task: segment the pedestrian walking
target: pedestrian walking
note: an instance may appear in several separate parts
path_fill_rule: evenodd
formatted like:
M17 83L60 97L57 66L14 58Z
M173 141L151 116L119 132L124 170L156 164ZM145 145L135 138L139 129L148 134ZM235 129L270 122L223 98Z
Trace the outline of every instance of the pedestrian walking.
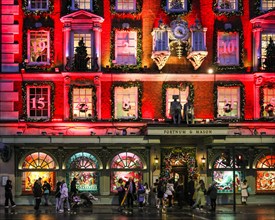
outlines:
M128 181L126 182L125 187L126 188L128 192L127 193L127 205L128 209L133 209L135 197L136 190L136 186L134 181L132 177L129 177Z
M41 184L42 179L40 176L39 179L35 181L33 188L33 193L35 200L35 204L34 209L37 211L39 211L40 203L41 203L41 199L43 195L42 186L42 182Z
M60 206L59 212L62 213L64 212L64 204L66 201L66 206L68 211L70 211L70 206L68 196L68 190L67 185L64 180L63 182L62 180L62 184L60 188L60 203L59 208Z
M211 211L215 212L216 210L216 206L217 192L216 181L213 181L213 182L209 187L207 191L207 195L209 196L210 200L211 207L210 211Z
M248 186L249 187L246 179L243 179L245 180L241 183L240 188L241 186L241 200L242 204L246 205L248 196L249 196L248 190Z
M139 206L139 208L140 212L143 208L143 204L145 200L145 190L144 186L141 182L140 180L138 183L137 198Z
M71 198L77 195L77 190L78 192L77 187L77 178L74 177L72 181L71 182L70 186Z
M148 206L150 204L149 201L149 195L151 190L150 189L147 182L144 184L145 192L145 206Z
M193 196L194 198L195 189L195 185L194 178L192 175L187 185L188 197L188 203L190 207L192 207L194 203Z
M165 188L163 180L161 180L158 182L157 191L157 196L156 205L158 209L163 205L163 199L165 191Z
M171 208L173 204L172 203L173 196L175 189L174 191L174 186L173 181L171 178L166 185L166 189L165 194L167 195L168 199L168 207L169 207Z
M179 181L175 191L176 191L177 195L178 206L180 210L181 209L183 208L184 198L184 186L182 181Z
M49 183L45 180L43 186L42 185L43 191L43 193L45 201L45 206L48 206L49 204L48 199L49 201L49 196L51 191L51 187Z
M9 208L9 203L10 201L11 205L13 208L17 206L16 205L14 201L13 202L12 187L12 181L8 179L6 182L5 187L5 208Z
M195 208L200 208L198 209L202 210L206 203L206 201L205 197L206 191L205 184L203 180L200 180L198 185L196 189L196 194L197 192L195 204L191 207L194 209Z
M60 199L61 195L60 190L62 183L61 181L58 181L56 185L55 198L56 211L59 211L60 209L60 205L59 207L60 203Z
M125 191L123 179L121 178L120 178L117 183L118 199L119 205L119 209L117 210L121 211L122 209L123 204L122 203L123 199L125 195Z

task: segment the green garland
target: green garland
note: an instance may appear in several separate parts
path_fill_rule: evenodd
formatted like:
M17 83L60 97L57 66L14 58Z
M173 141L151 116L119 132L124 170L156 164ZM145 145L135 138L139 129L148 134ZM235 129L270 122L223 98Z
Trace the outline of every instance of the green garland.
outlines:
M213 99L214 97L213 103L214 101L214 116L215 118L218 114L218 108L217 104L218 96L218 87L240 87L240 118L238 119L234 118L230 119L226 119L226 121L235 122L239 121L243 121L244 120L245 102L246 102L245 97L245 91L243 83L239 82L215 82L214 85L214 89L213 93L214 93Z
M22 64L21 64L23 68L30 72L35 72L40 71L49 72L53 71L54 63L54 28L52 27L44 27L40 28L28 27L29 28L24 28L23 33L23 56ZM41 66L31 65L27 65L29 64L25 61L28 59L28 53L27 55L28 47L28 38L27 36L28 30L38 30L36 31L43 30L49 30L50 32L50 46L49 44L50 50L50 64Z
M263 113L265 110L263 104L264 106L264 89L266 88L271 89L275 89L275 83L270 83L272 82L268 83L267 83L261 86L260 86L259 90L260 88L260 98L259 103L261 108L260 113L261 118L260 119L264 121L268 121L273 120L273 118L269 119L271 118L265 117L264 118Z
M162 114L163 118L168 119L166 116L166 97L167 89L170 88L176 88L180 89L180 86L185 87L183 88L189 87L189 96L188 96L190 100L189 100L192 105L194 102L194 88L192 83L188 82L164 82L162 86Z
M23 0L23 3L22 8L24 12L25 15L43 15L52 13L54 8L53 1L54 0L48 0L48 10L44 11L46 10L30 10L28 7L28 0Z
M218 55L217 50L218 52L217 43L213 45L213 51L216 51L213 56L214 64L216 67L216 71L219 72L245 72L246 70L244 66L243 60L244 58L244 39L242 27L232 27L231 29L225 30L224 27L224 23L217 21L215 23L215 30L216 30L213 35L213 38L216 39L218 38L218 31L221 31L229 33L230 32L238 32L239 34L239 65L233 66L220 66L218 63ZM232 25L234 24L232 23L231 23Z
M70 120L73 121L96 121L97 119L96 103L97 99L96 93L96 89L95 85L77 86L79 85L70 85L69 95L69 99L70 111ZM93 108L94 116L93 118L79 119L74 119L73 116L73 89L76 88L92 88L93 95L92 98Z
M173 16L179 16L179 15L183 16L188 14L188 13L192 11L192 0L187 0L187 9L186 11L172 12L168 11L167 6L167 0L161 0L161 8L163 8L163 10L164 10L166 14Z
M22 93L23 111L23 117L20 117L26 121L36 122L39 121L47 121L52 119L54 111L55 111L54 101L55 97L55 86L53 82L23 82L22 85ZM27 112L27 87L30 86L34 86L38 87L45 86L50 86L50 97L51 101L50 106L50 115L48 119L41 119L29 118Z
M214 11L216 15L224 15L228 17L229 16L239 16L243 15L243 7L242 0L238 0L238 11L222 11L218 9L218 1L213 1L213 11Z
M143 87L141 82L137 81L131 81L127 82L116 82L112 85L111 90L111 101L112 117L112 121L137 121L141 120L142 115L141 111L142 103L142 99ZM138 88L138 104L137 102L138 108L138 114L137 118L133 119L115 119L115 88L117 87L121 87L125 89L127 88L136 87Z
M141 28L137 28L136 27L127 29L118 28L114 28L111 32L111 48L110 61L110 65L113 71L120 72L131 72L140 71L142 68L142 35ZM135 65L116 65L111 61L115 60L115 33L117 30L120 31L124 30L129 31L137 31L137 64Z
M121 11L121 12L116 10L116 0L111 0L110 3L110 10L112 14L116 14L117 15L122 14L120 15L127 14L131 14L135 15L141 13L142 9L142 0L136 0L136 10L134 11L124 12L126 11Z

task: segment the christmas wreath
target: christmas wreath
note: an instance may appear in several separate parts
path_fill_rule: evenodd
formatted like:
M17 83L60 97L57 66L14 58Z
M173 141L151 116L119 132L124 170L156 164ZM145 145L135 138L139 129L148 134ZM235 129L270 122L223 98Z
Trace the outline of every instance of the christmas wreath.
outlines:
M268 103L265 107L265 111L269 113L270 114L271 112L272 114L274 110L274 106L273 105L269 103L269 105Z
M230 113L232 110L231 104L229 103L225 104L225 106L223 108L224 112L226 113Z

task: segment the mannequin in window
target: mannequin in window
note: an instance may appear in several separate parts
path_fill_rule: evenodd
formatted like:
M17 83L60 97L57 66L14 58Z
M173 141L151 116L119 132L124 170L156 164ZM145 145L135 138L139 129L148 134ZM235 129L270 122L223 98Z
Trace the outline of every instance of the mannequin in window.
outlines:
M179 95L173 95L173 97L174 101L172 103L171 101L170 109L170 113L173 119L173 123L176 124L180 124L181 122L181 114L182 106L178 100L177 102L178 96Z
M189 99L188 97L187 101L184 106L184 121L188 124L193 124L194 112L194 108L192 104Z

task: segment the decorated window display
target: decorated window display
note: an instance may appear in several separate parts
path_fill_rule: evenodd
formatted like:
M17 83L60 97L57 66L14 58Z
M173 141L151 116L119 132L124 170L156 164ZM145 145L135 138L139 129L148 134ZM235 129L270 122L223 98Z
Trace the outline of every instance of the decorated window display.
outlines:
M217 54L218 58L217 62L219 66L239 66L239 33L235 32L218 32L217 50Z
M241 88L232 86L233 87L220 87L218 86L217 90L218 96L217 105L218 109L218 113L217 117L220 118L239 118L240 116L240 89Z
M116 65L136 65L137 63L137 31L133 31L117 30L115 33L115 60L112 62Z
M88 10L92 10L93 1L89 0L72 0L71 3L72 1L71 7L73 10L77 10L81 9Z
M260 1L261 3L261 10L263 11L267 11L271 9L275 8L275 2L271 0L262 0Z
M116 0L116 11L122 12L120 11L127 12L134 12L136 9L136 0Z
M83 57L85 54L84 60L79 61L86 64L85 65L84 69L91 69L92 67L92 61L91 63L92 57L92 37L90 33L75 33L74 35L73 42L74 42L73 49L73 53L71 54L75 54L74 61L75 64L76 62L76 58L82 55ZM85 51L81 51L81 42L83 42L83 44ZM80 70L82 69L78 67L80 66L74 66L73 68L76 70Z
M238 10L238 0L217 0L217 7L219 11L234 11Z
M170 12L180 12L187 11L187 0L167 0L167 11Z
M68 159L67 167L70 171L67 176L70 183L74 179L72 178L77 178L77 189L80 191L87 191L91 192L98 193L99 189L99 174L97 170L99 169L99 163L96 157L91 154L87 152L79 152L70 157L69 161Z
M136 183L143 178L141 170L142 170L144 165L140 158L140 157L133 153L129 152L122 152L114 157L111 163L111 168L113 171L111 175L111 192L117 192L116 188L117 186L117 182L121 177L124 182L128 181L129 177L133 177L134 181Z
M30 85L28 86L27 87L27 112L28 118L33 119L45 119L50 118L51 100L50 92L51 90L50 85L42 85L40 86Z
M114 102L115 112L115 116L114 114L115 119L136 119L138 116L138 88L134 86L135 87L122 88L124 87L115 87L114 91L114 95L115 99Z
M35 152L31 154L30 154L25 157L21 166L19 169L21 169L24 171L22 177L22 187L23 192L28 193L32 193L32 188L34 184L34 183L38 178L42 178L42 184L45 180L46 181L50 184L52 189L54 189L55 185L56 174L55 174L54 170L58 168L55 162L51 156L45 153L41 152Z
M275 155L271 154L262 154L258 160L257 159L256 167L257 171L256 172L256 192L259 193L271 192L275 192L275 169L274 171L275 165Z
M45 65L49 65L50 63L50 32L47 30L29 30L28 33L28 44L27 57L27 61L28 65L39 65L37 66Z
M265 87L264 89L263 87L263 110L264 108L263 115L265 117L274 117L275 99L275 89L274 87L270 88L269 87Z
M95 95L92 87L73 87L72 90L72 105L73 119L86 119L90 118L90 119L94 117L94 103L93 96Z
M260 56L261 62L261 69L263 69L263 71L266 67L265 63L267 59L267 49L270 43L270 38L274 43L275 41L275 33L262 33L261 36L261 58ZM275 4L274 2L273 4Z

